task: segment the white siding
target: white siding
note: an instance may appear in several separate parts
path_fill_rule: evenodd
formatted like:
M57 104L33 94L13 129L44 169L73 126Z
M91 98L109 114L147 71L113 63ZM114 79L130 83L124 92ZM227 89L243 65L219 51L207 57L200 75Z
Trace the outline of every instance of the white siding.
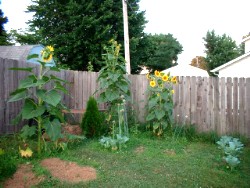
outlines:
M250 77L250 56L248 56L244 58L228 66L227 66L219 71L219 77Z

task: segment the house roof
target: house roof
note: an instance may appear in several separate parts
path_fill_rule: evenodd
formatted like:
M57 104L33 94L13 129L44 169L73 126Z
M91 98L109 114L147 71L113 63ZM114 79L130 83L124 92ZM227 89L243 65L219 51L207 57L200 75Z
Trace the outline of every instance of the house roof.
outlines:
M41 50L45 47L42 45L23 45L21 46L0 46L0 58L13 59L13 60L24 61L30 63L41 64L37 61L41 60ZM55 63L53 59L47 63L46 62L46 66L55 66ZM28 56L33 54L37 54L38 56L39 57L26 60Z
M238 57L230 61L229 62L222 65L210 71L213 72L217 72L229 66L230 66L235 63L241 60L242 59L246 58L246 57L250 56L250 52L246 53L245 54Z
M162 72L166 73L170 72L170 75L175 76L196 76L207 77L209 76L207 72L207 71L204 70L190 65L182 64L177 64L179 65L170 68L163 71Z
M27 56L28 56L32 48L36 47L34 46L40 46L38 45L25 45L21 46L0 46L0 57L3 58L18 60L26 61L27 60Z

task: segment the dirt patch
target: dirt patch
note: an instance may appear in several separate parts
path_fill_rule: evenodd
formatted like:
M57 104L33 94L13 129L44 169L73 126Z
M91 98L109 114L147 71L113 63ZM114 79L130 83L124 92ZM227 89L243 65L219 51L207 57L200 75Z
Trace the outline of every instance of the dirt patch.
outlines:
M145 151L145 147L141 146L138 147L133 151L138 154L145 152L143 151Z
M75 163L74 162L64 161L57 158L50 158L42 161L41 160L41 165L49 171L53 177L57 178L62 181L66 181L72 183L77 183L83 181L88 181L96 179L96 171L94 168L88 167L81 167ZM18 169L16 172L13 176L13 177L6 180L4 184L4 188L27 188L38 184L46 178L43 176L35 176L35 175L32 171L32 165L30 164L23 164L18 167Z
M41 162L41 165L45 168L50 171L51 175L63 181L67 181L69 182L76 183L82 181L87 181L96 179L96 171L94 168L90 167L81 167L75 163L73 162L64 161L57 158L49 158L51 159L46 159Z
M164 153L171 156L175 156L176 154L175 150L171 149L168 149L164 150Z
M66 124L62 126L63 132L76 135L81 135L82 133L82 131L79 125L73 125L66 123L68 124Z
M32 165L30 164L23 164L19 166L17 171L16 172L13 176L14 177L10 178L6 181L5 180L4 187L7 188L23 188L30 187L36 185L40 182L43 181L44 177L40 176L40 177L35 176L35 175L32 171Z

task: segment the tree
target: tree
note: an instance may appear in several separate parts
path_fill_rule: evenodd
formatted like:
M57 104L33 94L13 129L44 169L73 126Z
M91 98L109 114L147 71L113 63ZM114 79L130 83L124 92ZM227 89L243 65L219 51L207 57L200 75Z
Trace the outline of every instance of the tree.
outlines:
M205 61L205 57L201 56L195 56L197 57L193 58L190 65L196 67L207 71L208 67L207 69L207 62Z
M146 45L148 46L146 47L141 50L146 49L148 50L144 52L146 59L139 65L146 66L151 71L158 70L160 71L171 67L177 64L173 63L174 61L175 63L178 59L178 55L182 52L182 45L174 38L172 34L168 34L166 35L162 34L156 35L157 34L153 35L146 35L142 41L140 41Z
M208 71L209 71L217 67L226 63L242 54L242 50L239 49L241 48L237 46L235 41L230 37L224 34L222 36L216 35L214 30L210 31L212 32L208 31L206 35L207 36L202 39L205 41L205 46L206 60L208 67Z
M9 41L9 37L4 28L4 23L5 25L8 21L8 18L3 16L3 12L0 8L0 45L10 45L11 43ZM1 1L0 3L1 5Z
M122 0L70 0L72 1L64 0L32 0L33 4L28 7L28 12L33 12L34 14L33 19L28 22L33 35L28 35L25 33L18 35L15 32L13 36L18 38L19 42L30 43L40 43L46 45L53 45L57 49L55 53L61 63L72 69L81 70L86 70L89 62L93 64L95 71L99 71L102 66L100 62L103 52L103 48L108 42L112 38L118 41L118 43L124 44L123 29ZM136 56L141 37L143 36L143 31L145 23L144 12L140 12L138 4L140 0L129 0L128 15L131 50L131 68L135 71L137 70L137 66L140 61Z

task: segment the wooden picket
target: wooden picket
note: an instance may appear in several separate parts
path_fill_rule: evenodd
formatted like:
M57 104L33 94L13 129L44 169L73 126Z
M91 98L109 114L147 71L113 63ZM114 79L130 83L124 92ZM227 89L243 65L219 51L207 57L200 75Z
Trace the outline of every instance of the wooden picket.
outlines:
M250 78L217 78L211 77L207 78L199 77L178 77L178 84L172 85L175 92L173 98L174 104L173 113L173 117L176 123L180 125L187 125L192 124L196 126L197 130L203 132L214 131L221 135L226 134L238 133L250 137ZM16 126L11 125L11 120L20 112L23 102L19 102L7 103L8 99L11 92L17 88L20 81L29 74L23 71L12 71L8 68L15 67L25 67L30 66L35 68L34 70L37 74L39 70L37 65L0 58L0 134L6 134L16 132L24 125L24 122ZM58 72L51 73L69 82L65 86L69 93L68 95L62 94L63 103L71 109L85 109L89 97L94 94L95 97L98 97L98 92L95 92L99 86L97 81L98 73L67 70L62 70ZM130 88L132 99L131 104L136 113L139 121L145 121L147 98L147 93L148 81L144 75L129 75L128 78L131 83ZM105 108L105 104L100 104L101 109ZM77 121L81 121L81 117L78 117Z

